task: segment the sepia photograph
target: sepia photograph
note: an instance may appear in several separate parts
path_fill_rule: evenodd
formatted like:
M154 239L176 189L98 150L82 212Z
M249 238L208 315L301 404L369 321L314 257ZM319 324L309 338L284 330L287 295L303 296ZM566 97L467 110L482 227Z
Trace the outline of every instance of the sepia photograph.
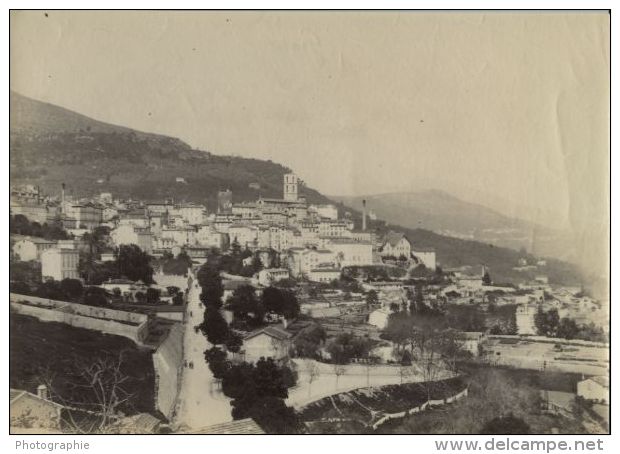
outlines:
M8 319L9 433L31 442L34 435L176 435L610 435L611 151L611 11L603 10L9 10L9 206Z

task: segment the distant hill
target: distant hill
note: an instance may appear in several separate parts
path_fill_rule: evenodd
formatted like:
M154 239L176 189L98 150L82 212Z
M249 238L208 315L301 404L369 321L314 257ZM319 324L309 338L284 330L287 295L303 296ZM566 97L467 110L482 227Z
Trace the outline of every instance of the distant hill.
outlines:
M161 135L135 131L129 128L104 123L54 105L38 101L10 92L10 158L11 180L12 184L27 183L40 185L46 193L59 193L61 183L66 183L69 192L86 196L109 191L119 196L155 200L173 196L176 201L193 201L207 204L210 209L216 208L216 192L221 189L232 189L234 201L255 200L258 196L277 197L282 195L282 176L291 170L270 161L216 155L192 148L181 140ZM326 198L310 188L303 188L304 194L310 202L327 202ZM249 188L251 183L257 184L259 189Z
M90 196L109 191L116 196L146 200L160 200L165 197L172 197L177 201L204 203L211 210L215 210L217 190L232 189L234 202L256 200L259 196L282 197L282 175L292 170L271 161L218 155L195 149L178 139L134 130L97 121L63 108L33 100L11 92L10 147L11 184L38 184L45 193L59 194L61 183L66 183L69 192L81 196ZM482 224L481 220L494 227L513 226L523 229L523 224L506 218L485 208L455 200L440 191L427 194L390 197L384 204L380 196L368 198L370 208L389 224L379 221L370 223L381 231L390 229L404 230L416 245L435 248L438 259L444 267L489 265L495 279L517 281L532 277L512 270L520 256L518 251L475 241L445 236L430 230L446 233L450 230L465 227L470 230ZM544 273L557 283L580 283L580 277L574 266L553 261ZM359 226L361 200L338 198L341 213L349 212ZM312 203L332 203L331 199L308 187L299 190Z
M85 132L100 133L114 133L121 134L132 133L142 139L151 139L158 140L166 137L161 135L139 132L129 128L110 124L99 121L61 107L29 98L10 90L10 133L32 134L36 135L62 133L81 133ZM168 139L176 141L181 146L188 148L190 147L177 139Z
M357 209L361 209L363 199L367 200L367 205L377 216L390 222L399 224L413 228L423 228L443 234L460 238L479 240L514 248L529 247L530 238L535 226L524 221L507 217L487 207L461 200L445 192L437 190L427 190L418 192L394 193L353 197L331 197Z
M367 201L367 207L380 218L392 223L412 228L421 228L452 237L477 241L518 250L524 249L534 255L551 257L577 262L581 259L575 255L571 236L566 232L555 230L519 219L509 217L483 205L467 202L445 192L437 190L426 190L413 192L358 196L331 196L335 199L350 207L361 210L363 198Z

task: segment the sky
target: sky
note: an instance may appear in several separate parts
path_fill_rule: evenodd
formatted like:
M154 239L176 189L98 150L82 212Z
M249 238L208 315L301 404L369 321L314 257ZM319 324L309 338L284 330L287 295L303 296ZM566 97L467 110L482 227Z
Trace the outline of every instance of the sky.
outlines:
M595 230L604 236L609 222L609 18L608 13L352 12L111 12L12 11L11 16L11 88L24 95L74 110L102 121L178 137L193 146L216 153L268 159L291 167L309 185L328 195L355 195L430 189L441 190L544 225L580 232Z

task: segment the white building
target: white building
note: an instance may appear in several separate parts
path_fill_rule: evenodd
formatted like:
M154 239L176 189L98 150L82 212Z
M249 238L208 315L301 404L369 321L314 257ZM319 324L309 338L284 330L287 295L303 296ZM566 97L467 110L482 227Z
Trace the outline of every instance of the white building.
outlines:
M260 213L256 203L250 202L243 202L232 205L232 213L238 216L242 219L253 219L259 217Z
M153 237L149 228L140 228L130 224L126 224L124 225L120 225L115 229L110 232L110 236L113 243L116 246L135 244L144 252L151 253L153 248Z
M423 248L417 247L411 250L411 252L416 259L417 259L419 263L424 265L427 269L434 270L436 269L436 254L433 248Z
M609 404L609 377L605 376L594 376L577 383L577 395L587 400L590 400L595 402Z
M534 316L537 311L537 305L529 304L519 304L516 309L516 325L518 334L523 335L536 335L537 332L534 321Z
M72 249L66 249L54 248L44 251L41 255L41 270L43 279L51 278L58 281L68 278L73 279L78 279L79 277L78 269L79 257L79 251Z
M386 328L388 324L389 316L391 312L386 308L380 308L370 313L368 323L382 330Z
M338 220L338 210L336 206L331 204L324 204L322 205L310 205L308 209L311 212L315 213L318 217L331 220Z
M46 250L56 247L57 242L53 240L48 240L36 237L19 237L20 239L16 241L13 247L13 253L16 258L21 261L29 261L33 260L37 261L41 259L41 254Z
M280 327L276 326L268 326L249 334L244 338L242 348L238 355L246 362L255 363L261 358L272 358L277 361L288 358L291 342L292 334Z
M220 249L224 249L226 245L226 238L227 238L225 234L217 231L213 226L208 225L199 227L196 233L195 237L197 244L208 247L212 247Z
M324 247L336 254L336 259L340 267L355 266L363 266L372 265L373 261L372 244L368 243L359 242L352 239L344 238L333 238L325 243Z
M341 270L337 268L331 267L318 267L310 270L307 274L308 280L312 282L329 283L340 278L341 274Z
M123 226L128 225L140 228L145 228L149 227L149 220L143 211L134 211L122 215L118 222L118 226Z
M289 270L285 268L269 268L267 269L263 269L256 273L255 277L259 285L269 286L281 280L290 278Z
M184 219L189 225L199 225L203 224L205 220L207 215L207 211L205 205L185 204L179 204L173 209L173 214L177 215Z
M457 334L457 338L462 344L462 349L471 353L475 357L480 355L481 348L484 343L487 339L486 334L482 332L460 332Z
M229 239L231 246L235 241L239 244L242 249L258 246L258 229L256 226L249 224L232 224L228 229L228 233Z
M112 206L105 206L107 207L103 208L102 215L102 220L106 222L111 220L119 215L117 208L116 208Z
M337 238L350 237L353 226L351 222L343 220L322 220L318 225L318 233L319 237L333 237Z
M293 248L288 250L287 265L293 277L297 278L304 276L308 277L309 273L314 269L329 266L334 269L336 262L336 254L330 250L320 249Z
M196 243L196 229L192 227L167 227L161 229L161 239L172 239L176 245L181 246L188 245L192 245Z
M411 243L403 233L390 231L386 236L380 248L380 253L382 257L393 257L397 258L404 257L409 260L411 254Z
M68 204L65 214L67 218L75 221L75 227L80 228L93 229L101 224L103 219L103 207L95 205L91 203L85 203L83 204Z

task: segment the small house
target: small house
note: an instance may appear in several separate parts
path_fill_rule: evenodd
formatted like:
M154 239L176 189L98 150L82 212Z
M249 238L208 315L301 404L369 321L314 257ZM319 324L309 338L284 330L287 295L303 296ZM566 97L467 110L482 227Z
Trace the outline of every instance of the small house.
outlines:
M245 362L257 362L261 357L266 358L272 358L277 361L284 360L288 358L292 342L292 334L280 326L268 326L252 332L244 338L242 350L239 353Z

